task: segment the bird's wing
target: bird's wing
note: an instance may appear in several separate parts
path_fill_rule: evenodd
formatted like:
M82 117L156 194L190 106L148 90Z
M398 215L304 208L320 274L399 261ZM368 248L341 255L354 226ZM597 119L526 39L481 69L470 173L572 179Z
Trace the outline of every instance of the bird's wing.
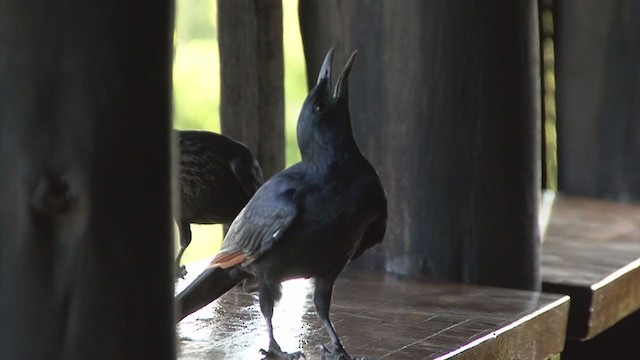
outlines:
M283 235L293 222L298 214L299 192L295 187L268 186L265 184L238 215L230 227L220 251L211 262L210 267L219 267L226 268L253 261L266 251L270 249Z
M370 195L368 198L370 202L367 207L370 209L376 209L376 216L373 221L366 230L364 234L361 242L358 248L352 257L351 262L359 257L368 249L382 242L386 231L387 217L387 203L385 191L381 184L377 184L371 191Z
M260 166L255 158L249 154L249 156L243 156L235 159L231 162L230 166L232 173L250 199L263 183L263 174Z
M216 189L208 191L219 191L217 183L223 180L227 171L227 161L223 153L216 146L212 144L211 139L204 137L204 133L189 131L180 131L179 138L180 152L178 178L183 192L183 196L188 195L196 197L201 196L200 192L211 188Z

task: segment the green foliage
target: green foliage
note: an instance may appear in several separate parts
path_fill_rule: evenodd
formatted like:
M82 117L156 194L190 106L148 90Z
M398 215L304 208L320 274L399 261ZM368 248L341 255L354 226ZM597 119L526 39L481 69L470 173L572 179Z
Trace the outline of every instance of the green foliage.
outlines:
M300 155L297 144L296 131L296 125L300 109L307 94L306 65L303 51L297 11L298 5L298 0L283 0L283 40L285 63L285 127L286 135L286 164L290 165L300 160Z
M215 27L216 23L215 0L178 0L177 5L174 42L175 52L173 69L174 95L174 127L182 129L200 129L220 132L219 109L219 97L220 82L218 48Z
M216 7L215 0L178 0L176 3L176 13L175 32L179 42L187 42L194 39L216 39Z
M204 129L220 132L219 109L220 90L219 62L217 41L210 39L191 39L193 40L177 44L173 70L174 86L174 111L175 127L183 129Z

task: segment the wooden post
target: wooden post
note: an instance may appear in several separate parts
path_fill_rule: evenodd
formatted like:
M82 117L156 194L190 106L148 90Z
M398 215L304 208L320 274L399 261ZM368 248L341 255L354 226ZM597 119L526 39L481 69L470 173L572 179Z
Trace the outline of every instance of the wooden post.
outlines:
M282 35L282 4L280 0L241 1L233 0L218 0L218 39L220 50L221 74L221 126L224 133L246 144L258 158L266 179L284 167L284 65Z
M556 2L556 59L559 189L565 193L623 200L640 200L640 86L640 2L624 0L603 2L592 0L582 1L566 0Z
M540 75L537 1L533 0L490 2L424 1L382 2L302 0L300 5L301 25L309 73L316 74L324 52L333 44L337 46L336 63L340 65L354 48L360 51L351 78L351 110L355 136L365 154L380 171L388 193L390 216L385 244L368 253L358 266L404 274L433 274L440 278L482 284L531 289L539 289L539 238L537 212L540 187Z
M6 0L0 7L0 359L170 359L175 357L172 261L173 251L170 197L170 171L171 57L173 34L173 2L115 0L98 2L72 1L59 2Z

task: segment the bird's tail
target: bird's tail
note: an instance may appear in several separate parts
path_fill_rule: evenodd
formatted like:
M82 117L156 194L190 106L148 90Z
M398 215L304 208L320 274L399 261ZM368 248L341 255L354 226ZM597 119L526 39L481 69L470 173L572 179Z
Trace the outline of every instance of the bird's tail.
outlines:
M224 269L218 267L214 268L207 268L190 284L176 296L177 321L181 320L185 317L215 300L231 289L246 277L231 269Z

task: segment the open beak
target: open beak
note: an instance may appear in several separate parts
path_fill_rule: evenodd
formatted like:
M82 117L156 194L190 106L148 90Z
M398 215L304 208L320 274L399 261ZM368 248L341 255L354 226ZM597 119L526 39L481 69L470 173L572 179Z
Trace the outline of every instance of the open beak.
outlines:
M357 54L357 49L351 55L347 61L337 81L334 91L333 95L334 99L346 98L348 95L348 81L351 69L353 65L355 58ZM329 51L332 53L333 49Z
M348 81L351 70L357 54L357 49L351 55L347 61L337 81L333 94L333 98L336 100L342 98L346 98L348 95ZM319 86L323 81L326 85L327 94L331 92L331 76L332 64L334 53L334 48L332 47L327 53L320 69L317 80L316 86Z
M332 47L327 53L320 69L316 85L317 87L324 80L326 84L327 93L330 93L331 87L331 72L332 64L334 53L334 48Z

